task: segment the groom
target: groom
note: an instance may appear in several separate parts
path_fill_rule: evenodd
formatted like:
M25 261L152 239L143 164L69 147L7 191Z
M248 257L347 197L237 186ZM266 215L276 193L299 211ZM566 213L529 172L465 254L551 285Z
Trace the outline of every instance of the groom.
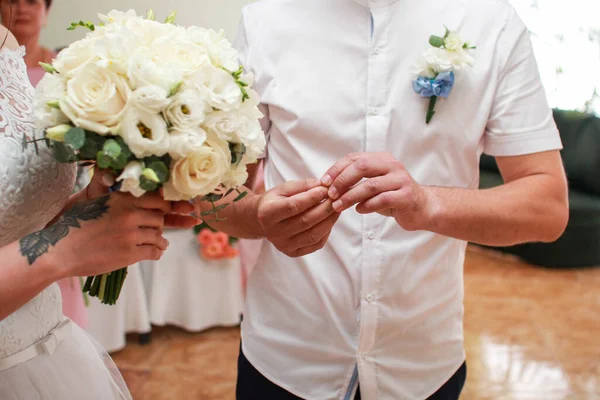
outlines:
M467 375L463 347L463 264L467 242L500 246L532 241L550 242L560 237L568 218L566 182L559 153L561 144L540 80L527 30L508 3L494 0L463 1L433 0L263 0L245 7L237 42L246 69L254 73L265 116L262 125L269 138L265 167L266 195L251 195L225 209L216 228L241 238L267 238L257 266L250 276L239 360L238 399L417 399L458 399ZM413 91L410 68L429 47L429 36L444 36L444 24L476 47L474 68L457 71L450 96L438 100L431 123L425 121L429 101ZM481 151L496 157L506 184L497 188L478 191L478 168Z

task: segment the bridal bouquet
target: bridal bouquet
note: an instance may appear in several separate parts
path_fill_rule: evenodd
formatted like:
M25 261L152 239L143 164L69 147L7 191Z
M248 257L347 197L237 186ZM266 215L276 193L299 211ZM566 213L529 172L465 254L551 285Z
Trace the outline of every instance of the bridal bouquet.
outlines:
M214 203L244 184L247 178L246 165L256 162L265 145L265 138L259 123L258 96L251 88L252 76L245 75L237 54L223 33L198 27L187 28L175 25L173 13L162 23L156 22L152 10L143 18L132 10L127 12L112 11L99 17L102 22L98 25L84 21L72 23L69 30L80 26L90 30L86 37L61 51L52 64L41 64L47 73L38 85L34 104L37 127L45 131L44 140L50 146L57 161L66 163L77 162L110 170L115 174L117 183L113 189L128 192L138 197L147 192L161 190L166 200L188 200L199 196L213 203L213 209L202 215L217 214L225 205L215 207ZM115 304L121 290L127 271L123 269L106 275L88 278L83 290L109 304ZM237 201L246 194L238 192Z

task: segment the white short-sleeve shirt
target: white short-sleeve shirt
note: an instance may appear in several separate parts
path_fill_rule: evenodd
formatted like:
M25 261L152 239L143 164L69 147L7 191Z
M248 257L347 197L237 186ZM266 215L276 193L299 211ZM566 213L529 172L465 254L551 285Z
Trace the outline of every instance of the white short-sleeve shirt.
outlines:
M505 0L263 0L245 7L236 44L246 69L254 73L266 117L263 126L269 137L265 170L266 189L294 179L319 178L338 160L351 152L391 152L420 184L477 189L479 177L479 160L482 152L501 157L560 149L561 142L541 84L527 29ZM343 213L324 249L303 258L290 259L265 242L258 262L249 279L247 301L242 329L243 353L268 380L305 399L352 399L359 382L363 399L422 400L434 393L451 377L465 360L463 345L463 266L466 243L426 231L406 232L391 219L378 215L360 215L351 209ZM474 69L457 73L455 85L448 99L438 99L434 118L428 126L425 121L428 102L413 91L410 69L427 46L430 34L444 35L444 24L476 47Z

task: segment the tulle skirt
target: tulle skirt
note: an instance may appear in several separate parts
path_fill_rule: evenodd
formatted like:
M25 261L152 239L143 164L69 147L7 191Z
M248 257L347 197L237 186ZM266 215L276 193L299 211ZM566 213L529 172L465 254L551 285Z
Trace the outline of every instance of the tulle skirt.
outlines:
M84 331L73 323L72 335L64 339L56 348L52 354L42 354L30 360L0 372L0 400L132 400L131 396L121 375L109 355Z

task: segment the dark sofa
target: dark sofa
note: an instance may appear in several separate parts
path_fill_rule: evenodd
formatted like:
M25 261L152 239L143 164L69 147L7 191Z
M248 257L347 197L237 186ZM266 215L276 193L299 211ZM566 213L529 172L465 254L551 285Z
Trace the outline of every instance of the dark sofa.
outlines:
M600 119L590 115L571 111L554 110L554 118L559 129L564 148L561 153L569 183L570 220L564 233L555 243L531 243L495 249L515 255L532 264L553 268L571 268L600 266ZM484 154L481 159L480 170L480 188L494 187L503 183L494 158Z

